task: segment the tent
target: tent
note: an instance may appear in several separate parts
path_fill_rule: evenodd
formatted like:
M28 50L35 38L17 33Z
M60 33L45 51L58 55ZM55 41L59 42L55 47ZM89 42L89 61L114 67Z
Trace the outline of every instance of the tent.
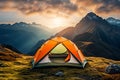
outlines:
M35 54L32 64L33 64L33 68L35 67L39 67L54 66L67 66L76 67L80 67L84 68L84 67L87 62L83 54L82 53L73 42L63 37L57 36L59 37L57 37L50 39L43 44L37 51Z

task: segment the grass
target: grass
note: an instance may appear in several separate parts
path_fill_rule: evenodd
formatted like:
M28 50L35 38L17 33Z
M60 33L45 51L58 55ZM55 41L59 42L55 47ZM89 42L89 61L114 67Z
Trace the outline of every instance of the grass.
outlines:
M120 74L107 74L103 71L105 71L105 67L106 67L111 63L115 63L120 64L120 61L116 61L108 59L97 57L87 57L88 63L84 69L74 68L64 67L48 68L31 69L32 67L31 63L30 63L33 58L33 56L23 56L20 58L18 58L14 61L2 61L2 65L3 64L8 66L0 67L0 80L9 80L7 79L12 80L120 80ZM64 74L65 75L61 77L57 77L53 75L57 72L59 71L62 71Z
M1 47L0 45L0 60L9 61L13 61L17 59L15 58L19 58L23 57L19 54L7 48Z

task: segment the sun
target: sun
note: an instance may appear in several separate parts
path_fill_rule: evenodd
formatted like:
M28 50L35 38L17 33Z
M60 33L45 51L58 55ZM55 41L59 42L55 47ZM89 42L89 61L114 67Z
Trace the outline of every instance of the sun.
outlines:
M65 22L64 18L57 17L52 20L53 26L51 26L55 28L56 27L64 26Z

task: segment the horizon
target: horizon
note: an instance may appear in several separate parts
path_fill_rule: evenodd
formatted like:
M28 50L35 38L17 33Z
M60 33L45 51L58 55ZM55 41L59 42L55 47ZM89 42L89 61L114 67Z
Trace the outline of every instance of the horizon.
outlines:
M67 27L72 26L74 27L85 15L90 12L93 12L101 17L105 19L109 17L114 17L112 18L120 19L120 14L118 14L120 11L120 5L118 5L120 2L120 0L110 0L106 2L107 1L99 0L90 0L92 1L86 0L87 1L79 0L38 0L40 1L36 0L32 1L33 0L17 0L19 1L11 0L1 0L0 3L0 24L13 24L17 22L21 22L30 23L30 24L34 22L38 24L40 24L50 28L63 27ZM113 8L112 10L110 9ZM21 6L22 5L24 6Z
M17 21L13 23L0 23L0 25L3 24L8 24L13 25L17 23L24 23L32 25L41 25L41 27L45 27L53 29L55 28L59 28L57 27L49 27L39 23L33 22L27 22L23 21L17 22ZM117 20L120 20L119 18L115 18L110 16L111 17L104 18L96 14L98 16L102 18L103 19L113 18ZM77 22L76 24L73 24L75 25L70 27L74 27L77 25L77 24L78 23L83 19L88 13L80 19L81 20ZM69 27L71 26L58 26L62 28L64 28ZM90 11L89 13L91 13Z

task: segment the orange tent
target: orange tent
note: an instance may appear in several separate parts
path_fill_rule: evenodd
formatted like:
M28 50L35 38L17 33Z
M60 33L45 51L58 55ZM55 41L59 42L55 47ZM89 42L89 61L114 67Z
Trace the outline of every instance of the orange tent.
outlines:
M87 62L83 54L82 53L73 42L65 38L61 37L57 37L53 38L45 42L41 47L42 48L39 48L35 54L33 62L33 67L37 67L50 66L73 66L80 67L84 67ZM58 45L61 44L68 50L65 52L67 54L54 54L54 55L50 52ZM61 62L56 62L52 61L52 57L53 58L58 60L63 59L63 60L62 64ZM50 60L51 53L52 55L51 59ZM61 57L65 57L64 59Z

